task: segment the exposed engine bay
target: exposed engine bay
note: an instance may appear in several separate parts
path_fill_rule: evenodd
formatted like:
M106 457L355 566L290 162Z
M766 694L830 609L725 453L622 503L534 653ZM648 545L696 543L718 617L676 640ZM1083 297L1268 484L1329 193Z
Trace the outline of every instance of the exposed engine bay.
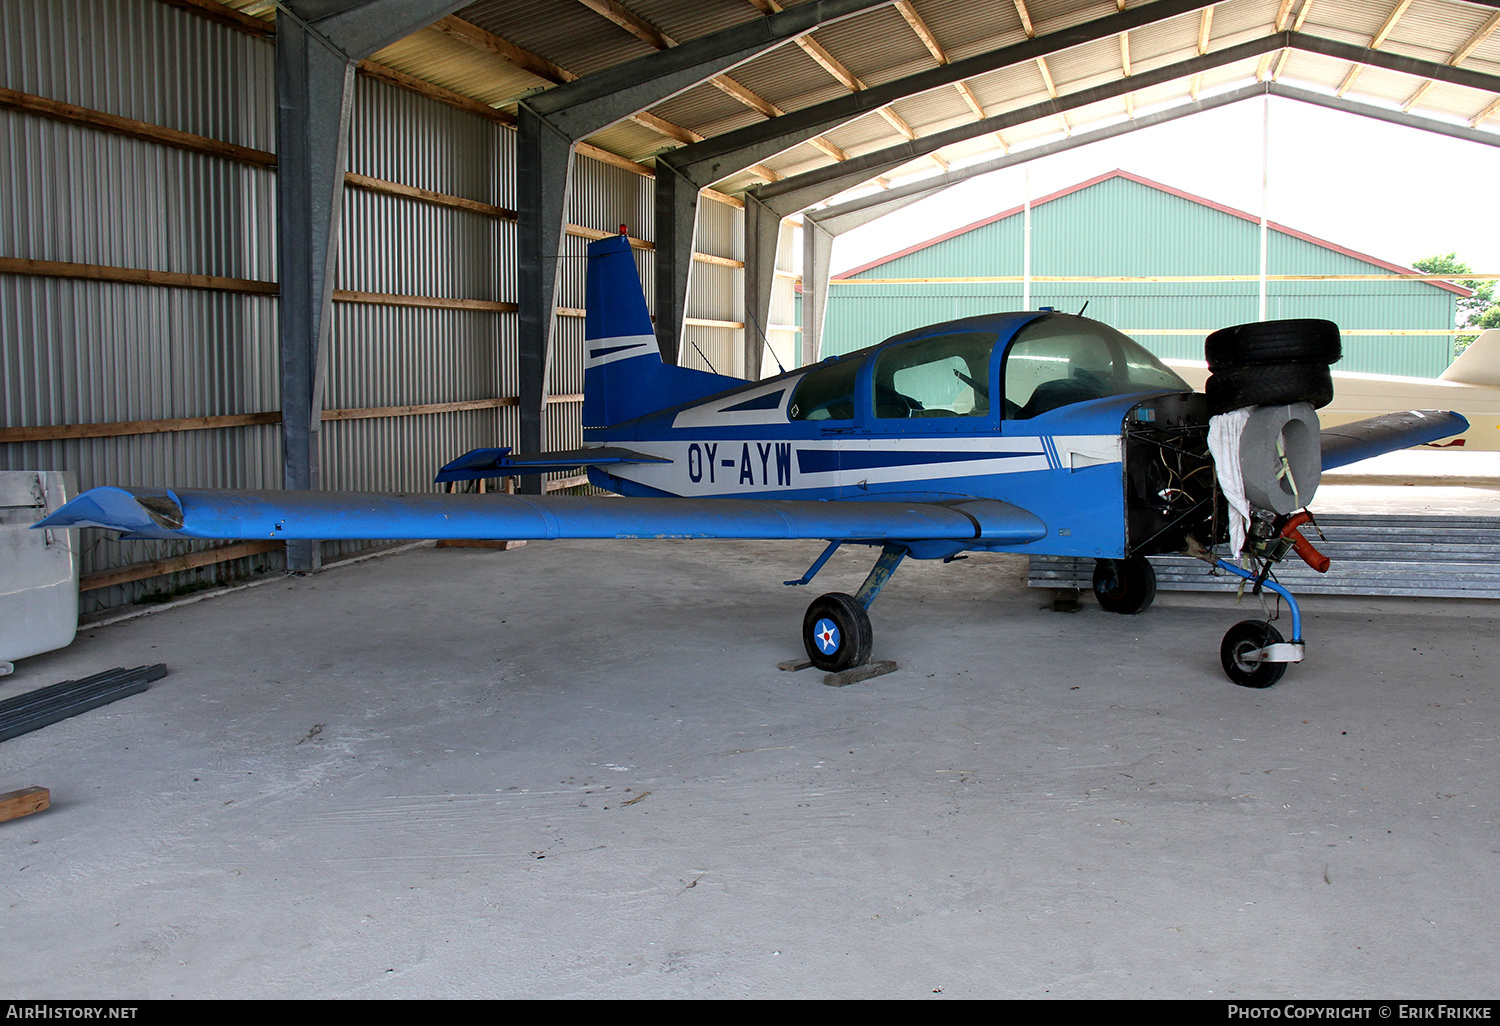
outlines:
M1209 420L1205 396L1193 393L1158 396L1136 405L1128 414L1124 428L1124 457L1127 551L1132 557L1206 550L1228 539L1227 507L1216 481L1214 461L1208 446Z

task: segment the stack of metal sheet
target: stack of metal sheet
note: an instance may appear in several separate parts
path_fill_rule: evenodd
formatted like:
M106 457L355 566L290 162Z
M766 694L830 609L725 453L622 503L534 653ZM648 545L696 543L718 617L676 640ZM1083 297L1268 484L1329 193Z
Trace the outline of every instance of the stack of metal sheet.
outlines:
M1276 567L1276 579L1294 593L1475 598L1500 598L1500 517L1464 516L1327 514L1317 518L1325 539L1306 527L1303 532L1333 563L1327 575L1317 574L1293 554ZM1185 556L1154 556L1149 559L1156 571L1160 591L1235 591L1240 579L1211 573L1208 563ZM1034 587L1090 589L1095 560L1083 558L1032 556L1028 583Z

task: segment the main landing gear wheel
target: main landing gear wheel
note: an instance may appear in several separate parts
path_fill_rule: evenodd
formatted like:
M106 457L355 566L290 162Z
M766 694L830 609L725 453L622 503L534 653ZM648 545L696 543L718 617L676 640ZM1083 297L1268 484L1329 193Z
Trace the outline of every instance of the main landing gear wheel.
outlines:
M1288 664L1284 662L1246 661L1247 655L1274 644L1282 644L1284 639L1272 624L1263 621L1247 620L1236 624L1227 632L1221 644L1221 663L1227 675L1236 684L1252 688L1267 688L1279 681L1284 674Z
M1156 591L1156 576L1153 568L1144 557L1134 556L1122 560L1104 559L1097 560L1092 580L1093 591L1101 607L1107 611L1123 614L1137 614L1145 611L1152 604Z
M863 606L852 596L842 593L828 593L813 601L805 613L803 624L804 643L808 656L815 666L826 671L840 671L861 665L869 661L873 644L873 632L869 617Z

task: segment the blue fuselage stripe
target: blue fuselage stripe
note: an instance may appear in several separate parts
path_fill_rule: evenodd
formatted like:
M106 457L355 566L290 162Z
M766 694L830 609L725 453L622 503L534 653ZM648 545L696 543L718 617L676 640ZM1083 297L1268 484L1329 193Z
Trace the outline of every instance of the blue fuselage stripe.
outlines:
M955 450L923 451L884 451L818 450L798 449L798 470L804 474L903 466L907 466L1035 456L1036 452L1014 451L985 451L979 452Z

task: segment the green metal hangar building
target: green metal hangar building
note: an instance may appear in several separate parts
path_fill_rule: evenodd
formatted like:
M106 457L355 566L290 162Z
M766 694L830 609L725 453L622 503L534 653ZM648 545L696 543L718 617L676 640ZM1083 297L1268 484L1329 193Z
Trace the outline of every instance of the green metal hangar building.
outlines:
M1284 96L1494 145L1500 98L1500 0L817 0L276 0L0 0L6 185L0 255L0 469L72 471L80 485L428 490L435 467L472 447L567 448L579 442L584 243L627 226L645 279L663 352L683 363L756 378L770 349L788 367L799 362L790 218L877 179L887 190L807 214L804 323L820 323L829 241L848 225L982 171L1248 98ZM335 543L127 544L84 531L84 611L114 606L271 566L310 571L359 547Z
M1260 224L1257 216L1118 169L1034 200L1030 206L1030 282L1027 273L1027 210L1018 206L834 276L823 331L823 355L853 351L880 337L929 323L1001 309L1049 306L1075 314L1087 304L1088 315L1120 328L1165 359L1203 360L1203 337L1220 327L1259 319L1259 275L1244 272L1260 265ZM1457 300L1470 292L1450 282L1379 280L1418 272L1272 222L1267 224L1267 319L1314 317L1333 320L1346 330L1339 370L1435 378L1450 364ZM1377 280L1328 280L1342 275L1369 276Z

